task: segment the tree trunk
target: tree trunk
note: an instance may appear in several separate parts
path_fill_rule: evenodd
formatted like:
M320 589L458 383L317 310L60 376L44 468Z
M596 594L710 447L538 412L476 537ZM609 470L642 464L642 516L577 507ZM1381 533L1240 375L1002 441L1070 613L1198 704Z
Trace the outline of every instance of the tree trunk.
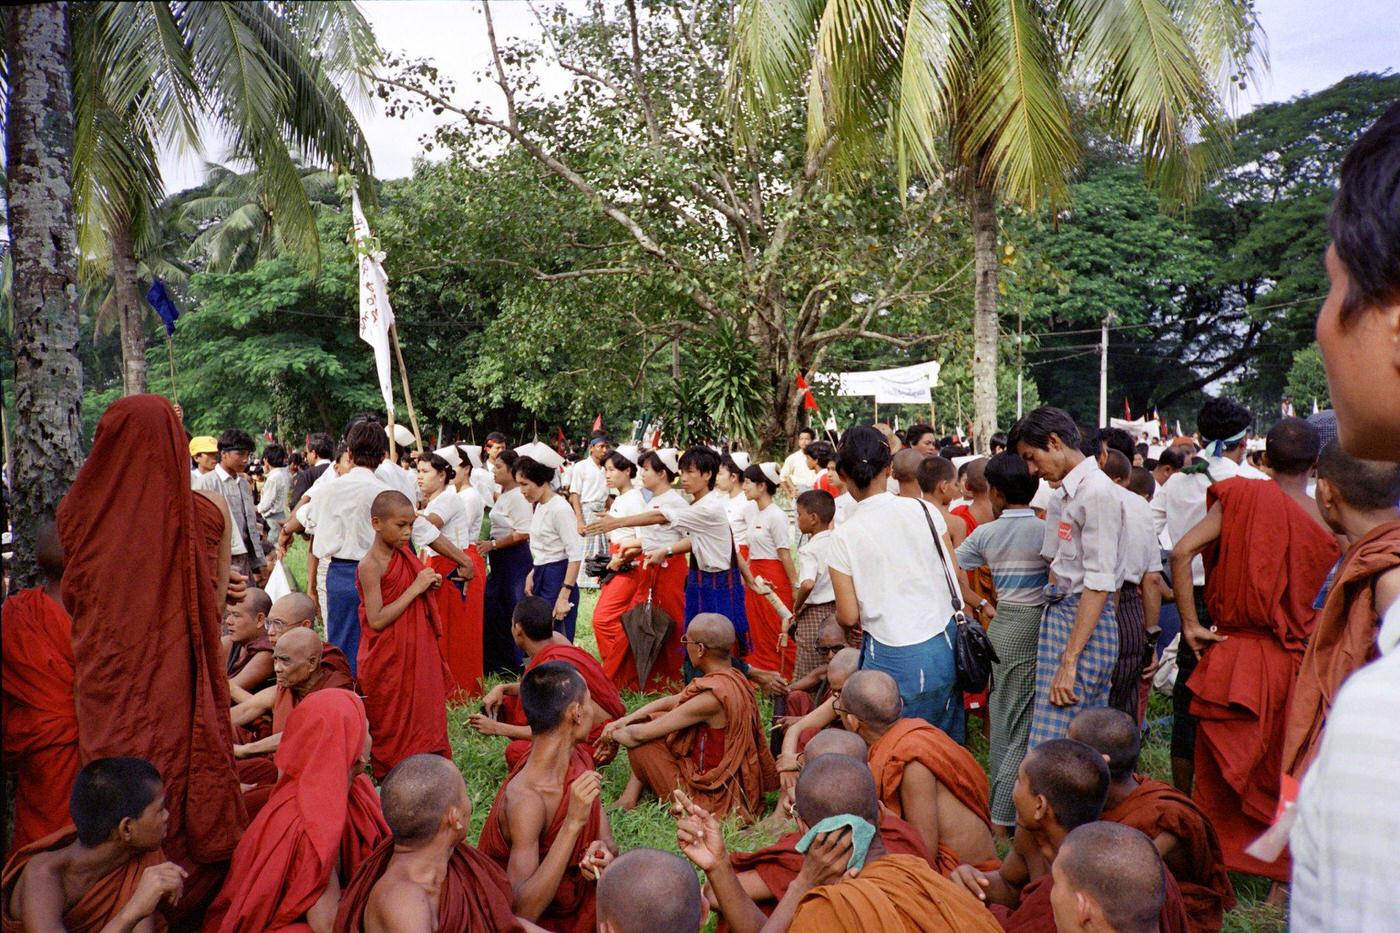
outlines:
M137 269L130 230L125 222L115 224L110 234L113 283L122 354L123 394L127 396L144 393L146 389L146 357L145 348L146 314L137 279Z
M997 308L998 266L997 245L997 216L993 181L982 177L980 160L974 168L971 211L974 236L975 280L974 303L974 350L972 367L974 412L973 433L977 452L988 453L991 435L997 430L997 359L999 330Z
M82 458L79 410L82 393L82 373L77 351L79 336L76 277L76 240L72 207L71 164L74 135L70 65L69 7L65 2L6 7L2 15L8 63L8 103L5 118L8 218L13 266L13 295L16 425L11 478L15 548L11 591L38 583L32 543L41 524L50 519L76 474Z

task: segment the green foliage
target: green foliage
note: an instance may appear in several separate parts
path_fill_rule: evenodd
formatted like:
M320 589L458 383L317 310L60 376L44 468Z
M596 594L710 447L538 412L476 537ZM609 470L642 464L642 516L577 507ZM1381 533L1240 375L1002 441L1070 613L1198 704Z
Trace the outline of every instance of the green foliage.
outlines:
M1294 352L1285 387L1287 397L1291 399L1300 416L1310 412L1313 401L1320 408L1331 408L1327 376L1318 345L1314 343Z

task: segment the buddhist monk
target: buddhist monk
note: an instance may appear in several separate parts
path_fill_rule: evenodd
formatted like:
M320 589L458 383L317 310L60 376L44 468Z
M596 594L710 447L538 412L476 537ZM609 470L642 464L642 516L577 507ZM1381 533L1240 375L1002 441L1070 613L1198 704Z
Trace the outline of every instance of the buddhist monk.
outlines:
M1054 882L1051 897L1056 931L1060 933L1158 933L1160 915L1167 897L1167 881L1163 863L1148 837L1137 830L1112 822L1095 822L1078 827L1067 835L1051 868Z
M677 823L677 840L681 851L706 873L729 927L739 933L792 930L821 932L853 930L894 933L915 929L927 933L989 933L998 929L995 921L973 896L938 874L922 857L889 853L876 825L880 819L880 807L869 768L857 758L841 754L825 754L808 763L797 783L797 820L804 839L797 845L805 854L801 869L769 919L747 896L727 856L718 819L677 791L677 800L689 814Z
M588 754L577 748L592 728L587 685L576 669L562 660L538 664L521 679L519 696L533 735L528 755L514 767L495 799L480 836L479 848L505 869L512 886L513 911L550 931L589 932L595 928L596 878L617 853L600 798L602 778Z
M801 869L803 857L795 848L803 833L791 832L781 836L770 846L751 852L732 852L730 860L747 895L766 913L770 913L781 900ZM878 827L887 849L892 854L917 856L934 865L915 827L892 813L888 808L882 807ZM808 742L804 754L808 763L825 754L842 754L864 761L868 750L864 740L854 733L833 728L820 731Z
M1283 771L1293 780L1299 782L1320 746L1326 716L1341 685L1354 671L1378 657L1376 640L1382 610L1400 599L1400 464L1357 459L1334 443L1323 450L1318 460L1316 498L1323 519L1346 543L1346 553L1335 573L1302 660L1298 679L1291 698L1284 743Z
M784 724L793 724L826 699L829 689L827 682L827 669L832 658L846 647L846 631L833 615L819 626L815 641L806 649L813 652L819 660L805 675L789 683L784 708Z
M623 795L616 804L621 809L635 808L644 789L665 800L678 785L700 805L721 817L735 811L750 822L762 816L764 792L778 788L777 774L754 693L747 679L730 664L736 636L730 620L716 613L701 613L693 619L682 640L688 661L700 674L678 694L656 700L605 726L601 742L613 742L629 749L628 758L632 773Z
M158 771L149 762L134 758L96 758L79 771L73 783L71 806L72 824L23 848L8 860L0 884L0 929L7 933L42 930L147 931L166 928L163 921L154 916L159 907L179 901L187 873L165 857L161 847L168 823L163 785Z
M428 753L452 757L447 734L446 702L453 681L441 653L441 631L435 602L426 594L442 585L442 576L419 561L410 548L416 513L406 495L388 489L375 497L370 514L376 540L357 567L357 586L361 595L360 616L361 631L357 668L373 739L372 766L375 778L382 778L395 764L413 754Z
M273 677L272 651L274 642L268 635L266 621L272 602L265 591L250 585L241 600L228 606L225 613L224 625L228 640L226 669L232 697L240 702L258 691L272 685Z
M390 931L467 931L493 933L520 930L521 926L511 910L511 884L501 867L468 844L472 807L462 775L451 762L436 755L419 754L407 758L391 771L380 788L384 817L392 832L362 863L341 898L335 929L344 933L386 933Z
M251 933L301 923L318 932L332 929L342 890L359 866L389 833L374 786L363 772L369 758L370 735L362 701L349 690L322 690L310 696L293 711L274 759L281 776L275 789L238 844L224 886L210 908L204 926L205 933Z
M315 629L318 615L317 605L307 593L292 592L276 600L268 612L267 621L267 630L274 643L291 628ZM323 642L321 658L323 667L338 672L353 683L353 673L347 658L339 648L328 642Z
M637 848L619 856L602 876L598 884L597 929L604 933L698 933L707 912L695 873L685 860L672 853L649 848ZM646 892L643 898L637 892Z
M1132 827L1150 838L1178 884L1189 916L1192 933L1221 930L1224 913L1235 906L1234 888L1223 862L1219 843L1213 824L1189 797L1169 785L1135 773L1140 751L1140 733L1131 715L1108 707L1081 711L1070 724L1068 738L1085 743L1101 753L1109 766L1110 780L1108 796L1100 819Z
M833 656L826 669L827 692L825 698L813 710L785 728L781 751L776 763L784 796L779 808L782 813L792 804L797 775L800 770L799 756L808 740L820 731L834 724L840 729L839 717L834 708L846 681L860 666L860 651L853 648L843 648Z
M1288 700L1316 614L1312 603L1340 553L1334 536L1306 508L1306 476L1317 455L1317 430L1298 418L1269 432L1266 453L1274 478L1271 482L1232 477L1207 487L1207 515L1176 542L1170 559L1184 643L1201 659L1188 683L1192 698L1189 712L1198 719L1193 796L1218 830L1226 867L1286 883L1291 871L1287 856L1268 863L1247 854L1244 849L1270 827L1277 809ZM1191 561L1203 551L1206 572L1205 601L1212 627L1200 625L1191 590ZM1273 901L1283 896L1278 887L1270 894Z
M17 592L4 601L0 616L0 694L4 767L16 774L14 823L9 854L58 830L69 822L68 799L78 767L78 727L73 697L74 673L70 618L59 598L64 566L63 554L55 526L49 521L40 528L35 540L35 553L44 584Z
M592 655L570 643L564 635L554 630L553 605L541 597L527 596L517 603L512 618L511 634L516 644L527 657L525 672L538 664L557 660L570 664L580 673L588 687L593 725L585 742L585 751L594 757L596 766L606 765L615 755L617 746L607 743L596 749L594 745L606 724L625 714L625 707L615 685ZM503 736L513 739L505 751L508 767L513 767L528 751L530 730L519 702L519 682L496 685L483 698L483 711L468 718L470 726L480 734Z
M937 728L921 719L901 718L903 706L897 683L887 672L861 670L849 676L836 707L848 731L858 734L869 746L868 758L881 802L893 812L915 826L941 872L947 873L964 863L994 865L996 854L990 827L989 792L986 774L968 751Z

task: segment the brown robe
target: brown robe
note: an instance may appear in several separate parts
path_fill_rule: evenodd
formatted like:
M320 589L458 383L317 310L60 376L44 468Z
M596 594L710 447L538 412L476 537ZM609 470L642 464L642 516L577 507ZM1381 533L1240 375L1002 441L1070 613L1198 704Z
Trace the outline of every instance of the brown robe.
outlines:
M666 799L678 785L699 805L720 817L736 811L750 822L762 816L764 793L779 787L776 769L753 690L745 676L731 667L695 678L680 694L681 704L709 690L724 708L727 724L725 730L713 730L701 723L634 747L627 752L632 771L658 798ZM709 744L718 741L724 745L720 755Z
M512 887L504 871L495 861L464 842L455 848L448 863L447 873L439 893L438 931L471 931L475 933L512 933L522 928L512 909ZM389 865L394 849L393 838L386 838L360 865L354 876L341 895L334 929L346 933L364 933L363 918L371 893Z
M93 933L102 929L131 899L146 868L163 863L168 859L162 850L158 849L135 858L95 882L63 915L63 928L70 933ZM77 838L76 829L71 825L32 843L16 852L8 861L0 878L0 932L5 933L23 933L25 926L11 911L11 900L21 875L34 855L71 845ZM164 919L156 912L154 919L156 929L163 931L166 927Z
M1007 933L1057 933L1051 898L1054 882L1049 872L1032 881L1022 890L1019 906L1013 910L1000 905L992 905L991 912ZM1171 873L1165 871L1166 896L1159 914L1158 933L1187 933L1190 927L1181 893Z
M923 858L907 855L888 855L866 864L857 877L814 888L804 896L795 913L791 929L819 933L859 930L863 933L905 933L912 930L928 933L995 933L999 927L991 913L970 893L933 870Z

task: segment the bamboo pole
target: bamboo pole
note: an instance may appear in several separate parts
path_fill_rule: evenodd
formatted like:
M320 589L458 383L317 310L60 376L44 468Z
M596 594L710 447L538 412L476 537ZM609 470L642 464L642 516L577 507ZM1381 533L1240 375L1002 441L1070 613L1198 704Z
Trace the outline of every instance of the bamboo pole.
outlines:
M423 451L422 439L413 403L405 364L397 334L396 325L390 324L389 333L398 363L402 386L411 426L414 435L417 452L421 455Z
M176 382L176 366L173 351L173 338L167 333L166 340L171 380L171 390L174 404L179 405L178 389Z

